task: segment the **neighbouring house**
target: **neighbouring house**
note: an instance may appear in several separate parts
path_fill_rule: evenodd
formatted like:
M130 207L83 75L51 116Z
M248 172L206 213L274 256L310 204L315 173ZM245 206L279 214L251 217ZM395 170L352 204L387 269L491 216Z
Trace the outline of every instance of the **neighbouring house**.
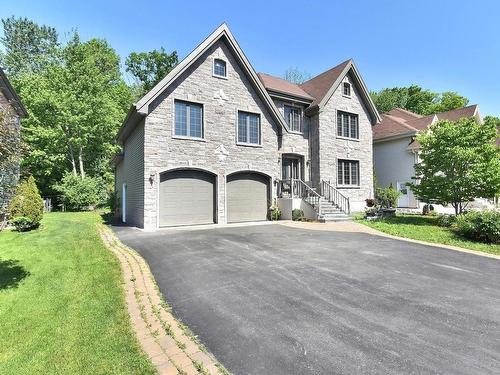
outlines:
M366 199L373 196L372 126L381 119L357 68L351 59L299 85L265 74L257 74L226 25L222 24L210 35L149 92L131 108L117 136L118 141L123 147L123 153L115 157L117 214L124 223L148 229L168 226L267 220L269 206L276 204L282 208L282 218L291 218L292 208L302 208L308 217L323 220L347 218L349 212L364 209Z
M373 145L375 178L377 186L386 187L391 185L402 193L398 201L398 208L422 208L424 203L419 201L407 185L415 175L415 164L419 162L419 154L420 146L416 138L418 133L425 130L432 124L440 120L456 121L462 118L469 118L474 117L478 123L482 121L477 104L466 107L424 116L419 115L403 109L397 108L381 115L383 120L373 128ZM447 208L438 205L434 205L438 212L455 212L451 206Z
M4 72L2 68L0 68L0 111L2 114L2 120L6 126L14 129L16 134L20 135L20 118L27 116L27 112ZM8 204L11 198L13 192L13 188L18 184L20 171L20 167L19 162L14 161L14 162L9 161L7 165L2 165L0 172L0 215ZM0 217L0 223L4 220Z

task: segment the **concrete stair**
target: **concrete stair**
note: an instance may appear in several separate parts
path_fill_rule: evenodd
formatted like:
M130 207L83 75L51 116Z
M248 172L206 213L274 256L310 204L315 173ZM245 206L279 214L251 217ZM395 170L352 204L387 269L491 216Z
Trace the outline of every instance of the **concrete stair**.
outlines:
M348 221L352 220L350 216L345 213L337 206L333 204L324 198L321 198L319 206L319 218L318 218L320 222L329 222Z

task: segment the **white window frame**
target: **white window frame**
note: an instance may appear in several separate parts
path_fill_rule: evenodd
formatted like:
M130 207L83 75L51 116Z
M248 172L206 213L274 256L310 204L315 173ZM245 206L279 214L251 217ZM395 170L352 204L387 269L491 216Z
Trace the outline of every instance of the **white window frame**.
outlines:
M336 130L336 137L342 139L353 141L358 141L359 143L360 137L360 131L359 116L358 114L345 111L341 110L337 110L336 113L336 120L335 118L336 127L335 132ZM340 114L344 114L348 115L349 120L348 123L348 132L349 136L346 136L342 134L343 132L343 122L341 125L341 133L342 135L339 135L339 127L338 118ZM357 137L351 137L351 119L350 121L351 116L356 116Z
M285 121L293 133L303 134L303 119L302 108L298 106L288 104L284 104L283 107L283 114L285 118ZM299 130L294 130L291 125L291 124L288 120L287 122L286 113L286 107L299 111Z
M262 117L260 113L246 110L236 110L236 144L241 146L258 147L262 147ZM240 112L243 113L257 116L259 122L259 126L258 143L252 143L247 141L250 139L250 126L249 117L247 117L246 122L246 136L247 142L243 142L239 141L239 116Z
M350 82L344 81L342 84L342 94L344 97L351 98L352 96L352 86ZM344 90L345 86L346 84L349 88L349 94L345 94Z
M205 142L205 116L204 111L205 107L203 103L190 100L186 100L181 98L174 98L172 103L173 109L172 134L172 138L177 139L200 141ZM196 137L190 136L190 117L189 104L193 104L196 105L201 106L201 137ZM179 102L187 104L188 110L186 111L187 131L187 135L180 135L176 134L176 109L175 102Z
M336 176L337 186L339 188L360 188L361 174L361 167L359 159L338 158L337 161L337 172ZM358 184L354 184L350 183L351 184L340 183L339 178L339 162L349 162L350 167L349 168L349 179L351 180L352 175L351 168L353 167L351 167L353 163L357 163ZM344 172L342 169L342 182L344 182Z
M218 78L224 79L228 79L228 63L226 59L219 57L213 57L212 64L212 76ZM218 60L224 62L225 66L225 76L219 75L215 73L215 62Z

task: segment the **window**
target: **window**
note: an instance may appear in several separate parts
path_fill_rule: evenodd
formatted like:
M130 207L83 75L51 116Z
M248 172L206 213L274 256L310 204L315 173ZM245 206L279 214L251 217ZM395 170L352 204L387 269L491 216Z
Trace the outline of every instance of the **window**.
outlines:
M251 144L260 145L260 115L246 112L238 111L238 120L237 139L238 143L244 143Z
M359 186L359 161L345 160L340 160L339 158L338 163L338 171L337 169L338 174L337 185L346 186Z
M175 100L175 135L179 136L197 138L203 138L203 110L202 105L193 103Z
M301 109L297 107L294 107L286 105L284 107L284 113L286 122L292 131L298 132L302 132L301 125Z
M227 76L226 67L226 63L224 60L218 59L214 59L213 74L218 77L225 77Z
M350 83L346 82L344 82L343 85L343 95L346 96L350 97L351 95L351 87Z
M337 135L340 137L350 138L355 139L359 139L359 132L358 115L345 112L337 111Z

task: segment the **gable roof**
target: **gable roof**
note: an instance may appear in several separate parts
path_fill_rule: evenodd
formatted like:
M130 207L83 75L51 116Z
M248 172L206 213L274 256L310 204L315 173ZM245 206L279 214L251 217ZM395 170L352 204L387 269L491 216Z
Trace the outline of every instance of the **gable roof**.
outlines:
M340 64L320 74L301 84L300 87L314 97L315 99L311 105L314 106L320 104L325 97L332 86L339 78L351 60L346 60Z
M21 117L27 117L28 114L19 97L6 76L2 68L0 66L0 89L6 98L13 107L18 115Z
M346 75L350 72L352 75L354 82L357 86L366 105L372 119L372 123L376 123L382 120L370 96L367 88L353 60L349 59L334 67L299 85L301 89L305 91L310 95L315 98L308 109L317 109L322 110L337 88Z
M373 141L380 141L415 135L420 131L426 129L431 125L439 120L444 120L455 121L464 118L475 117L479 115L479 109L477 104L444 112L423 116L414 113L400 108L396 108L382 115L382 121L373 128ZM418 144L414 140L412 149L418 148Z
M150 104L163 92L184 72L193 64L212 46L220 40L224 40L250 82L260 97L272 116L276 123L288 132L289 129L283 117L279 112L258 76L225 23L223 23L202 42L167 75L136 103L132 106L117 135L118 141L123 140L133 127L140 119L148 114Z
M312 101L315 99L305 91L297 84L292 83L284 79L272 76L268 74L264 73L258 73L258 77L262 82L264 86L268 91L285 94L299 98L305 99L308 101Z

